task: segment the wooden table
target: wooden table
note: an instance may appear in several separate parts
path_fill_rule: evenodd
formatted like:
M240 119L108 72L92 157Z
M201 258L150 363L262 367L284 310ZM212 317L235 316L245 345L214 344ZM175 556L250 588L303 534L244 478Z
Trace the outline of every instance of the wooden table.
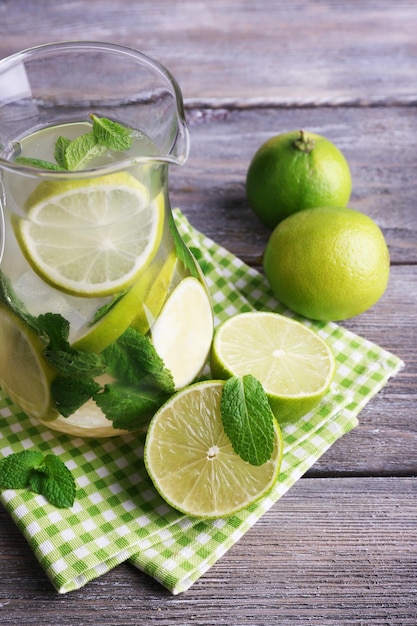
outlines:
M244 177L254 151L269 135L302 127L325 135L345 151L353 173L352 207L367 213L382 227L390 248L392 269L388 291L372 310L342 325L399 355L407 365L362 411L359 426L336 443L307 474L218 563L185 594L173 597L156 582L126 563L74 593L58 596L5 511L0 511L0 624L129 626L138 624L260 626L339 626L344 625L415 626L417 619L417 146L417 0L298 0L291 2L276 0L184 0L61 0L2 0L0 7L0 57L35 44L64 39L98 39L130 45L156 57L176 75L184 95L192 145L189 161L182 169L171 168L171 197L195 226L255 266L269 235L245 202Z

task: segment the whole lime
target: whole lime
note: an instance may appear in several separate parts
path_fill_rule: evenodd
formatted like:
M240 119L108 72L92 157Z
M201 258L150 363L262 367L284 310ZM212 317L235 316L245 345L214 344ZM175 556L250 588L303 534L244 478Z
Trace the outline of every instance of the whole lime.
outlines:
M246 178L246 191L248 202L259 217L268 227L273 228L284 218L298 211L319 206L346 206L350 198L352 183L349 165L341 151L330 141L324 137L310 132L293 131L274 136L264 143L255 154L249 166Z
M295 214L285 219L275 228L266 246L263 261L265 274L275 295L279 301L297 313L310 318L324 321L345 319L362 313L375 304L383 294L387 286L390 268L389 251L381 230L369 216L353 209L324 207L309 209Z

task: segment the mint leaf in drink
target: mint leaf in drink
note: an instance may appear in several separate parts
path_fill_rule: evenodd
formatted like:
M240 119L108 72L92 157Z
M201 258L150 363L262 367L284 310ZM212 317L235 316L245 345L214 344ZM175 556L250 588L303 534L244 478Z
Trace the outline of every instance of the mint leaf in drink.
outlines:
M105 373L106 367L102 359L97 354L85 351L67 350L53 350L45 349L44 356L49 365L55 369L59 373L66 376L77 377L82 377L87 376L94 377L99 376Z
M12 454L0 461L0 487L7 489L19 489L26 488L29 484L29 477L33 469L41 465L43 460L43 454L37 451L27 450L21 452Z
M91 378L84 379L60 375L57 375L51 383L51 394L58 410L64 417L68 417L81 407L86 402L103 388Z
M63 169L68 170L68 165L66 156L66 152L71 141L67 138L61 135L57 140L55 145L54 156L56 161L58 165L62 167Z
M169 394L154 388L145 389L141 388L133 388L119 383L105 384L104 391L99 393L94 396L94 400L109 420L113 421L113 427L126 430L135 430L139 428L147 426L151 417L168 398Z
M132 143L131 132L128 128L114 121L107 118L100 118L93 114L89 114L93 122L93 133L99 143L104 146L112 150L120 151L127 150L131 147Z
M65 159L67 164L68 170L80 170L85 169L90 161L106 152L106 147L99 143L94 133L90 132L76 138L69 143L65 151Z
M20 157L16 157L15 161L20 164L38 168L43 169L54 171L62 171L66 169L57 164L41 159L26 157L18 156Z
M34 450L25 450L8 456L0 461L0 487L6 489L20 489L29 488L36 493L43 495L51 504L60 508L71 507L74 503L76 492L75 481L70 471L60 459L50 454L44 456L41 452Z
M44 496L51 504L59 508L69 508L74 504L76 493L76 488L74 479L70 471L62 461L57 457L53 455L45 455L42 466L32 472L29 479L29 483L30 487L34 492Z
M174 381L171 373L165 366L163 361L156 351L150 340L138 331L129 327L117 340L102 352L108 366L108 372L119 381L128 385L145 384L150 387L155 387L169 393L174 393Z
M270 459L273 453L274 435L274 417L268 401L267 395L259 381L251 375L246 375L242 377L233 377L227 380L224 386L221 403L221 413L224 429L232 444L234 450L244 460L253 465L261 465Z

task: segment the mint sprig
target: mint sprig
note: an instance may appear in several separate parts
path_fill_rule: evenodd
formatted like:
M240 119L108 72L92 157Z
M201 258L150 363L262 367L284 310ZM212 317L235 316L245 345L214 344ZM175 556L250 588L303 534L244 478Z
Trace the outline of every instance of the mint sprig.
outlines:
M86 169L92 160L104 154L107 150L120 151L128 150L132 144L132 133L127 127L107 118L101 118L94 114L89 114L92 121L92 130L71 140L61 135L57 140L54 149L54 156L56 163L40 159L20 156L16 158L16 162L26 165L53 171L72 171Z
M0 487L4 489L21 489L28 488L37 493L44 496L51 504L59 508L65 508L70 507L74 504L76 493L75 481L70 471L59 458L51 454L44 456L41 452L34 450L25 450L8 456L0 461Z
M172 374L156 351L151 341L136 329L129 328L112 344L100 354L74 349L69 342L70 323L61 315L49 312L36 317L29 314L24 304L16 295L9 280L0 270L0 301L5 305L19 318L30 326L42 340L45 346L43 355L48 364L55 370L56 374L51 383L51 394L57 409L63 417L69 417L91 398L98 405L116 428L132 430L146 424L151 416L175 390ZM105 372L114 378L116 382L103 385L94 380ZM97 315L104 315L106 311L101 308Z
M233 377L227 380L224 386L221 401L221 415L224 429L232 444L234 450L242 459L255 466L261 465L269 460L272 456L274 443L274 417L270 407L267 395L260 382L253 375L245 375L241 377Z

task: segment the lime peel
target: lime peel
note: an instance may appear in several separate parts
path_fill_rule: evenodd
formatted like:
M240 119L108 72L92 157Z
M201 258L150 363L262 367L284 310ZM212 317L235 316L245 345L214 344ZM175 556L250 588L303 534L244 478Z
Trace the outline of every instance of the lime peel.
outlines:
M277 422L274 418L274 445L271 457L266 463L256 466L245 461L234 451L231 443L224 430L221 415L221 400L225 382L212 380L193 384L180 391L169 399L153 417L149 426L145 444L144 460L147 471L155 487L165 501L178 510L188 515L211 519L231 515L253 504L268 493L276 482L281 465L283 446L282 435Z

